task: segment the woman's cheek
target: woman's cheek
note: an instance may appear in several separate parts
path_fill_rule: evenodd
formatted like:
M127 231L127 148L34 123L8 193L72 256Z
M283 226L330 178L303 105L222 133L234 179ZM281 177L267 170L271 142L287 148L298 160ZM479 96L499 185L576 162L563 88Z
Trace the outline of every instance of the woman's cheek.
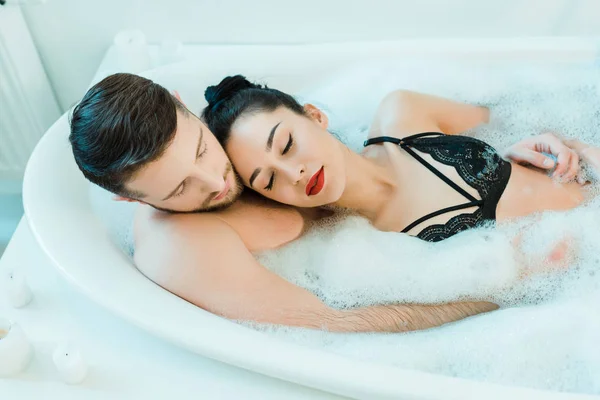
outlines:
M282 197L285 199L284 201L289 204L294 205L298 203L298 199L297 198L292 191L288 190L286 190L283 195Z
M299 197L297 192L293 190L291 190L288 187L282 195L283 199L281 201L291 205L301 206L302 204L302 199Z

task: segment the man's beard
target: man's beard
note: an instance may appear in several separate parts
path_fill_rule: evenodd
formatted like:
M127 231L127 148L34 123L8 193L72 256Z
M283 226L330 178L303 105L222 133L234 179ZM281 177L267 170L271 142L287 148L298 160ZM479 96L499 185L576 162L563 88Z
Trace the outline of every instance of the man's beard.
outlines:
M233 171L234 177L234 181L233 185L230 189L229 192L224 200L218 204L210 206L213 196L211 195L208 199L203 202L203 204L196 208L188 211L178 211L159 207L151 204L147 204L156 209L164 212L182 214L190 213L213 212L225 209L232 205L241 195L245 187L241 184L241 179L231 163L228 163L224 174L225 180L231 171Z

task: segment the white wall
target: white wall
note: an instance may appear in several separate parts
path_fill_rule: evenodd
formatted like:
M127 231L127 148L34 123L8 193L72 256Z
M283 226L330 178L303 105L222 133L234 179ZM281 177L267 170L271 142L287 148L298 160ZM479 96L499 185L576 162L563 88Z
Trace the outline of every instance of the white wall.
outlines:
M504 37L527 36L600 36L600 0L310 0L170 0L47 0L46 4L24 6L23 10L62 108L67 109L82 96L107 48L118 31L129 28L142 29L151 44L169 38L191 43L296 43L336 41L395 39L410 37Z
M50 83L42 64L35 45L19 7L7 6L0 8L0 195L6 192L6 181L18 181L22 178L26 163L31 152L41 136L61 114Z

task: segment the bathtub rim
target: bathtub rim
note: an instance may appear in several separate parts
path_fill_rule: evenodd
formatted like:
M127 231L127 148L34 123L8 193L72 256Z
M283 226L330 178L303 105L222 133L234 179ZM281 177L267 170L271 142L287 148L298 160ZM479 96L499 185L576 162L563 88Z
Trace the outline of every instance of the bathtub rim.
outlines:
M150 322L132 310L123 308L118 298L104 296L89 281L66 270L63 266L72 261L64 260L64 256L48 246L46 238L51 233L48 227L38 225L39 216L45 208L36 202L36 184L50 169L41 168L40 164L47 147L51 146L52 141L66 136L60 128L68 118L69 110L52 125L36 146L27 164L23 186L23 200L26 219L31 231L43 252L63 277L82 294L119 317L163 339L204 356L255 372L344 396L364 398L390 398L400 396L422 399L454 398L461 399L469 396L491 398L512 398L579 399L596 397L586 395L570 394L502 385L451 377L367 362L311 349L279 340L228 321L240 340L229 344L227 352L222 350L222 334L214 334L192 343L185 341L171 328L165 328L160 323ZM248 353L230 351L246 341L249 336L252 343L252 353L263 357L253 357ZM282 352L292 354L302 363L282 363L280 357L272 357ZM398 380L402 380L402 388L392 383ZM268 354L273 363L264 363Z

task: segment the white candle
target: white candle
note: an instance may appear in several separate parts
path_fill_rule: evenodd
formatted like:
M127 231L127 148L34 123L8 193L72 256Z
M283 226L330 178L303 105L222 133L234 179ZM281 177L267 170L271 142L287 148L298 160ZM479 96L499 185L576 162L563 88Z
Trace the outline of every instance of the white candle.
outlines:
M86 378L88 369L86 364L78 349L72 343L62 343L54 350L53 359L54 363L63 381L69 384L77 384L82 382Z
M19 326L7 319L0 318L0 377L5 377L13 375L22 371L28 366L33 352L31 345L24 333Z
M9 301L13 307L18 308L23 307L31 302L33 296L24 276L20 271L14 269L9 271L6 277L7 294Z

